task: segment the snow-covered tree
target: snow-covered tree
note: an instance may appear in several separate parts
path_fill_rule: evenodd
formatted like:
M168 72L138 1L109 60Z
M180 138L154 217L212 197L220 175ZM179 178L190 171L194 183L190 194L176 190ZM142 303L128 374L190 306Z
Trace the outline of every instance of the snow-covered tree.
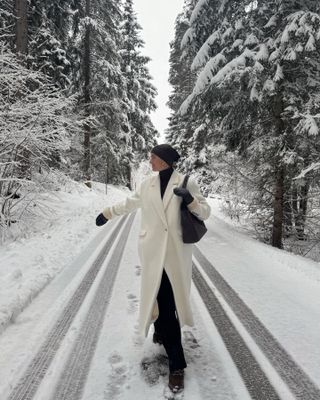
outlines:
M106 176L115 183L129 184L133 150L138 154L146 153L153 144L156 133L149 114L155 107L154 99L156 92L152 84L147 67L148 58L140 55L141 43L135 26L131 33L133 42L138 39L134 52L136 56L131 67L135 68L133 78L129 83L121 53L128 42L123 39L120 25L123 19L121 3L114 0L59 0L50 3L44 0L4 0L0 7L1 48L10 49L25 54L21 59L30 70L40 71L51 79L52 83L62 90L65 96L75 95L78 100L76 111L82 121L82 131L76 139L70 156L74 165L81 165L83 173L75 176L90 180L92 178L103 180ZM129 94L129 86L139 85L139 90L131 90L131 98Z
M66 99L61 93L48 79L44 74L27 69L20 61L17 56L8 50L4 53L0 53L0 189L0 226L3 227L9 224L12 219L17 220L16 196L17 192L23 192L23 187L33 185L33 175L53 167L59 168L62 159L61 155L70 147L70 135L76 124L70 113L73 99Z
M156 105L154 100L157 93L151 81L152 80L147 65L150 60L150 58L143 55L141 52L144 46L144 42L140 36L141 27L138 23L132 0L124 0L122 24L121 30L123 41L121 45L121 68L126 84L126 97L125 101L128 120L127 125L133 151L138 155L146 154L154 144L155 140L155 129L150 119L150 113L156 109Z
M190 146L190 139L192 135L193 117L188 114L182 115L178 112L182 103L190 94L193 88L196 75L191 70L191 65L196 52L196 46L181 47L181 42L188 36L189 28L189 21L195 1L185 1L183 12L178 15L175 22L175 35L174 39L170 44L170 56L169 61L170 65L169 80L173 90L169 98L168 105L172 112L169 119L169 126L166 132L166 137L168 141L174 145L178 146L183 154L187 154Z
M83 119L84 152L85 156L82 165L85 177L89 179L93 176L97 179L105 179L106 174L112 181L124 183L125 179L121 165L126 163L126 156L129 140L123 128L125 124L126 117L123 111L124 83L120 66L120 26L121 14L118 2L114 0L87 0L74 3L74 21L71 42L71 49L73 69L73 92L78 94L78 111Z
M66 88L70 86L70 74L71 64L68 55L68 39L65 30L70 28L70 21L68 17L68 0L63 3L56 4L60 2L51 3L50 5L45 2L38 2L34 5L31 20L33 24L30 28L29 55L30 64L33 69L41 71L53 79L53 80L60 88ZM63 25L61 20L65 20Z
M25 25L25 34L27 47L27 65L35 70L39 70L51 77L57 86L64 88L69 86L70 63L68 57L68 33L70 30L70 15L71 13L70 4L72 0L58 0L52 3L42 0L25 1L25 8L23 12L26 19L16 18L16 24L18 28L20 22L27 21L27 28ZM17 35L16 46L18 52L21 45L21 39L19 42ZM21 6L15 10L20 13ZM23 0L16 0L16 4L20 3Z
M192 91L180 108L180 113L195 122L192 127L194 131L193 146L190 151L196 161L201 154L204 162L210 161L210 153L213 147L222 146L227 150L237 152L252 171L257 183L257 188L269 188L268 192L271 197L269 201L273 208L272 245L282 247L282 234L285 217L285 201L295 185L294 177L316 160L319 155L319 137L318 133L319 115L319 1L303 1L277 0L268 2L250 1L235 2L226 0L214 1L199 0L190 18L190 26L183 40L183 47L199 48L190 68L198 75Z

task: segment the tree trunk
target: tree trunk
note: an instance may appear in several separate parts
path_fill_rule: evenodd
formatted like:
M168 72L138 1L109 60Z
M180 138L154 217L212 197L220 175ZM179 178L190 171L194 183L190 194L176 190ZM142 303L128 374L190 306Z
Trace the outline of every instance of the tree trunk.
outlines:
M274 205L274 217L273 221L272 242L272 247L283 248L282 243L283 224L284 214L284 174L283 169L279 169L281 170L277 171L275 186Z
M283 235L284 213L285 179L285 169L281 164L281 160L276 158L274 168L275 166L275 180L274 203L274 214L272 236L272 246L279 248L283 248L282 239ZM281 92L275 96L274 101L273 108L276 137L281 137L285 129L283 119L282 121L283 103Z
M293 206L292 202L293 202L292 198L293 194L293 189L287 188L286 187L285 193L286 191L286 195L284 197L284 228L285 236L288 237L293 233Z
M23 54L27 54L28 48L28 34L27 11L27 0L15 0L15 5L16 27L16 49L17 53Z
M108 162L106 162L105 173L104 179L105 181L105 188L106 192L105 192L107 195L108 191Z
M88 23L85 28L84 58L83 62L84 74L84 91L85 115L88 120L90 116L90 112L91 94L90 92L91 74L91 27ZM91 180L91 127L89 122L85 122L84 127L84 174L85 178L89 183ZM91 5L91 0L86 0L86 17L90 17Z
M297 221L299 212L298 208L299 208L298 204L299 200L298 198L299 196L298 189L295 183L294 184L292 191L292 207L294 220L295 228L297 225Z
M28 20L27 16L28 12L28 0L15 0L14 6L14 10L16 19L15 30L16 37L15 38L16 52L19 57L21 62L24 64L26 63L26 56L28 52ZM16 161L18 161L18 176L23 179L30 179L31 175L30 155L27 148L17 148L17 152ZM19 90L16 94L17 97L21 97L22 95Z
M302 240L306 238L304 233L305 229L305 224L307 212L308 195L309 189L309 185L310 184L306 183L305 184L302 188L301 186L300 194L300 198L298 212L296 218L295 224L298 237L298 239Z
M127 185L125 185L129 188L128 189L132 190L131 179L131 167L129 162L128 165L126 167L126 171Z

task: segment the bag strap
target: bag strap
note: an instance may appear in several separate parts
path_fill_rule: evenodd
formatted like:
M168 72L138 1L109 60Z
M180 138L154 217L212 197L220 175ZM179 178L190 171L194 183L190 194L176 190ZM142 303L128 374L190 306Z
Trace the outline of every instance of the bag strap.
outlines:
M187 183L189 178L189 175L185 175L183 182L181 186L182 188L186 188L187 187Z

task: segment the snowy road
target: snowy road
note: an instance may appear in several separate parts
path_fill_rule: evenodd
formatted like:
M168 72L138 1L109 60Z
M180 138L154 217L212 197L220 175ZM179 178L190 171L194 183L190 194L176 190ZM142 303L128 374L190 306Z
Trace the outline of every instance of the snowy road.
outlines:
M185 399L250 400L288 400L293 399L320 400L319 384L320 356L316 346L320 330L315 322L320 320L319 294L320 274L317 265L294 256L288 255L255 242L217 218L211 218L208 223L209 233L194 251L194 285L191 290L196 327L184 329L183 338L187 361ZM150 336L145 342L137 333L137 323L140 271L136 243L139 227L138 218L133 216L106 224L77 260L78 268L73 264L51 283L0 337L0 349L5 349L1 357L0 370L2 385L1 400L29 399L44 400L98 400L164 399L164 389L167 383L167 361L162 348L151 343Z

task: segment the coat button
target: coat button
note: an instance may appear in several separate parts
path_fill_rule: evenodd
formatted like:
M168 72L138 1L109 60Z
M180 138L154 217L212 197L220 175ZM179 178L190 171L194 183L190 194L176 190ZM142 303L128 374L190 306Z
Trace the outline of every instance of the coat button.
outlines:
M166 233L168 230L166 227L165 229Z

